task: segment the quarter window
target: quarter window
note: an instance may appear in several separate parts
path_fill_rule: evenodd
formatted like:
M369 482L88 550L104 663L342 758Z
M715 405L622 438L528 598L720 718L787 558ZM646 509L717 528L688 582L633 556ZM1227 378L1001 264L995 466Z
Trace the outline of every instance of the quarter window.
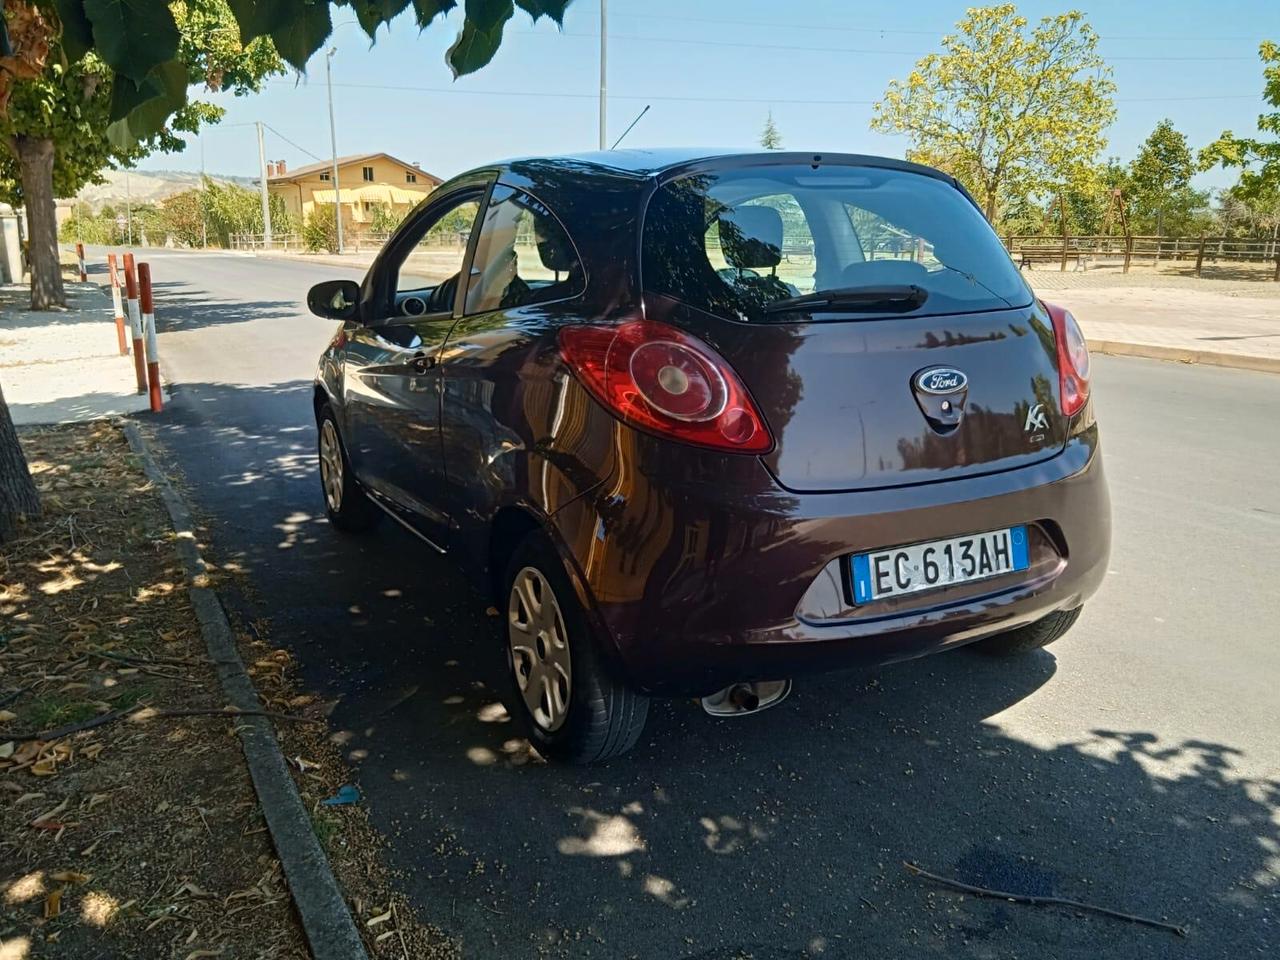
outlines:
M559 221L546 206L528 194L503 186L497 186L482 222L466 299L465 313L473 314L565 299L581 294L585 287L585 275L574 245Z
M412 184L417 182L416 174L412 172L406 172L405 177L405 182Z
M332 177L330 171L321 171L319 175L319 179L326 182L331 181Z
M372 166L362 166L362 176L364 181L371 182L374 180L374 170Z

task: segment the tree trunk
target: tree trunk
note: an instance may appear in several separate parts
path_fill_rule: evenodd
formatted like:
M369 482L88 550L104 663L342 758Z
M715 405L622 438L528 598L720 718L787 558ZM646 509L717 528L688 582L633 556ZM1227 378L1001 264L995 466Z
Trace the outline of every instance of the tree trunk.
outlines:
M17 531L20 519L37 517L40 512L39 498L4 397L0 387L0 544L11 539Z
M65 305L66 300L61 271L53 190L54 143L51 139L15 135L14 144L20 167L22 189L28 227L28 261L31 274L31 304L33 310L45 310Z

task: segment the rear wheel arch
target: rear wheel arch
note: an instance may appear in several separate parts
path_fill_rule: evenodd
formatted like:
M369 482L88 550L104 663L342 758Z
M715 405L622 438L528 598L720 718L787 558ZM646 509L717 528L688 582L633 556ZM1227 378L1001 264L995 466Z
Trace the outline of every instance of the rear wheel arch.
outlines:
M509 505L499 509L490 524L487 555L487 566L490 583L490 591L496 605L507 600L503 595L505 585L503 581L511 558L523 540L534 531L545 532L545 525L525 506Z

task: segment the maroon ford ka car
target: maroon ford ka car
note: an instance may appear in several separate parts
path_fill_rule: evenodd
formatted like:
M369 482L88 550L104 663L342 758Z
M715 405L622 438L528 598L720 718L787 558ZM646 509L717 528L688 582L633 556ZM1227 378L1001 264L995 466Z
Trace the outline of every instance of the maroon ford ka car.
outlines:
M1105 575L1111 527L1084 339L1069 312L1037 300L968 194L952 177L916 164L865 156L622 151L500 163L461 175L433 192L388 241L363 282L327 281L310 291L311 309L342 324L321 360L315 390L322 486L330 522L342 531L364 531L387 515L491 585L501 614L516 707L539 751L574 762L599 760L627 751L640 736L651 695L695 695L713 715L747 714L782 700L796 675L857 664L889 663L968 644L996 653L1024 653L1058 639Z

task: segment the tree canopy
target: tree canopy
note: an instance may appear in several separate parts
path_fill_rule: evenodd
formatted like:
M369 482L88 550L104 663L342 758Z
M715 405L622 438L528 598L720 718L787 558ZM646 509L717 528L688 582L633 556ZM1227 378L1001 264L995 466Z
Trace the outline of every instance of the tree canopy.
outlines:
M109 138L122 150L158 134L187 103L187 87L193 81L192 57L183 55L183 33L180 22L186 4L173 0L10 0L6 5L7 36L0 36L0 114L4 111L13 79L40 75L52 51L72 64L92 53L101 61L111 93L107 116ZM227 0L244 46L259 38L269 38L283 60L300 72L333 32L331 7L348 8L372 40L380 28L408 9L421 30L457 6L456 0L266 0ZM569 0L464 0L464 23L446 58L456 77L477 70L492 60L501 42L504 28L518 7L536 20L544 15L561 24ZM212 71L198 72L196 78L223 90L235 85L235 76Z
M1206 209L1209 199L1208 192L1194 190L1189 183L1195 171L1194 157L1185 135L1175 129L1171 120L1166 119L1159 122L1129 166L1123 185L1132 231L1139 234L1185 234L1194 232L1200 224L1196 222L1197 214Z
M1264 100L1276 110L1259 116L1257 126L1259 134L1270 134L1274 139L1267 140L1260 137L1237 137L1230 131L1224 131L1219 139L1202 150L1199 158L1202 168L1207 169L1216 166L1241 168L1239 184L1234 190L1238 199L1257 198L1270 200L1280 194L1280 44L1268 40L1260 45L1259 54L1264 66Z
M955 33L942 38L943 51L922 58L905 80L892 80L882 100L874 106L872 128L879 132L908 136L908 157L945 169L963 182L977 197L989 219L996 220L1002 206L1016 206L1039 194L1052 193L1089 174L1106 142L1103 132L1115 116L1112 74L1096 50L1098 37L1078 10L1044 18L1033 27L1010 3L969 10Z

